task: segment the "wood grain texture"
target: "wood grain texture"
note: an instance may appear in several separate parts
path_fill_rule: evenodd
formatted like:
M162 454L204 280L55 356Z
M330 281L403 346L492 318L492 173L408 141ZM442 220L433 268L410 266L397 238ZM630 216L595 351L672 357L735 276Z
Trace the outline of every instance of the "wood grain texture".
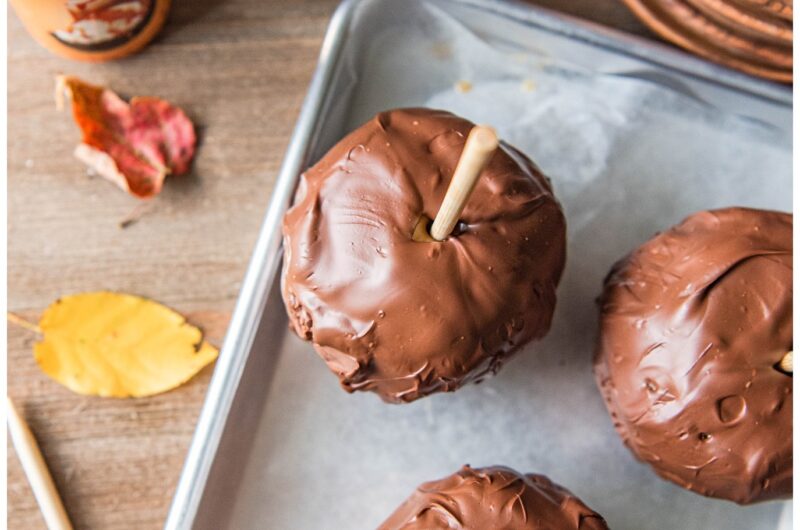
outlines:
M76 63L54 57L34 43L13 14L9 12L8 105L9 310L33 321L59 295L89 290L112 289L147 296L173 307L206 330L213 343L220 344L288 140L315 65L324 30L338 0L176 0L164 32L138 56L101 66ZM33 333L9 324L8 362L9 390L36 435L76 529L154 529L162 526L212 370L206 369L189 384L161 396L130 401L77 396L45 377L32 358ZM60 73L78 75L93 83L104 83L126 95L158 95L183 107L197 124L201 144L191 175L166 180L165 189L138 221L122 231L117 225L138 203L104 180L90 177L71 153L80 136L68 113L58 114L53 103L53 78ZM14 452L8 451L8 528L27 530L45 528ZM617 0L543 0L537 3L639 33L644 29Z

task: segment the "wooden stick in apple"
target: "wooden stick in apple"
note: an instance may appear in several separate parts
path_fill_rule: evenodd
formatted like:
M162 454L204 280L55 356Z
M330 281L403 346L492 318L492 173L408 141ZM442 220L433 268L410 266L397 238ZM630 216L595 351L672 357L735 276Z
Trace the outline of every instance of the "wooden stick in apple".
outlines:
M441 241L447 238L454 228L481 174L491 159L499 144L497 134L493 128L477 124L470 132L443 201L432 225L431 236L436 240Z
M793 373L793 351L788 351L780 361L780 368L784 371L788 373Z

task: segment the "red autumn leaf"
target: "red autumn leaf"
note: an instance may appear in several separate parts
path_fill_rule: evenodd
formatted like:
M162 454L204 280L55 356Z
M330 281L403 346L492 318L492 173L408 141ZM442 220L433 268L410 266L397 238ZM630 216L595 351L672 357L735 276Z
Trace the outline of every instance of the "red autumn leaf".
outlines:
M95 86L73 77L63 76L57 79L57 88L60 98L65 92L71 100L74 119L81 129L83 134L82 143L75 149L75 155L101 175L135 196L141 198L150 198L159 193L166 175L171 174L179 175L188 172L195 151L196 137L193 125L183 111L164 100L153 97L133 97L129 103L107 88Z

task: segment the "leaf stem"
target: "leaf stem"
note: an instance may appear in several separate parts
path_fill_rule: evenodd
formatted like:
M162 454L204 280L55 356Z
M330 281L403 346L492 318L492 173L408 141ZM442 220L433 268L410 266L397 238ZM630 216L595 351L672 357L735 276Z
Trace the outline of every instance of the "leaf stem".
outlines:
M41 335L43 334L42 330L36 325L11 312L7 312L7 320L12 323L25 329Z

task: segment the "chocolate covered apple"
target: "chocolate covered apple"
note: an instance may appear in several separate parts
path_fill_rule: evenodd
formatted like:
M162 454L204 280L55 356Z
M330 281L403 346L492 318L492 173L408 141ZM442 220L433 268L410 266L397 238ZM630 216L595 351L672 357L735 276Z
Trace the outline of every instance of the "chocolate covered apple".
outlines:
M743 504L792 496L792 377L788 354L792 349L792 215L738 207L695 214L649 241L614 266L607 278L600 302L600 330L595 361L596 377L616 427L625 442L638 458L650 464L659 475L697 493Z
M460 471L443 479L422 484L379 528L379 530L507 530L608 530L605 520L566 489L554 483L543 475L531 474L524 475L505 467L489 467L478 470L465 465Z
M408 402L437 391L451 391L494 372L523 345L546 334L551 324L558 284L565 262L565 219L548 180L525 155L505 144L487 155L468 195L452 230L436 216L456 194L448 191L457 167L467 166L465 144L475 125L450 113L425 109L401 109L381 113L343 139L302 176L293 205L283 219L284 253L282 292L293 331L311 343L348 392L366 390L376 392L387 402ZM439 230L441 242L431 235Z

